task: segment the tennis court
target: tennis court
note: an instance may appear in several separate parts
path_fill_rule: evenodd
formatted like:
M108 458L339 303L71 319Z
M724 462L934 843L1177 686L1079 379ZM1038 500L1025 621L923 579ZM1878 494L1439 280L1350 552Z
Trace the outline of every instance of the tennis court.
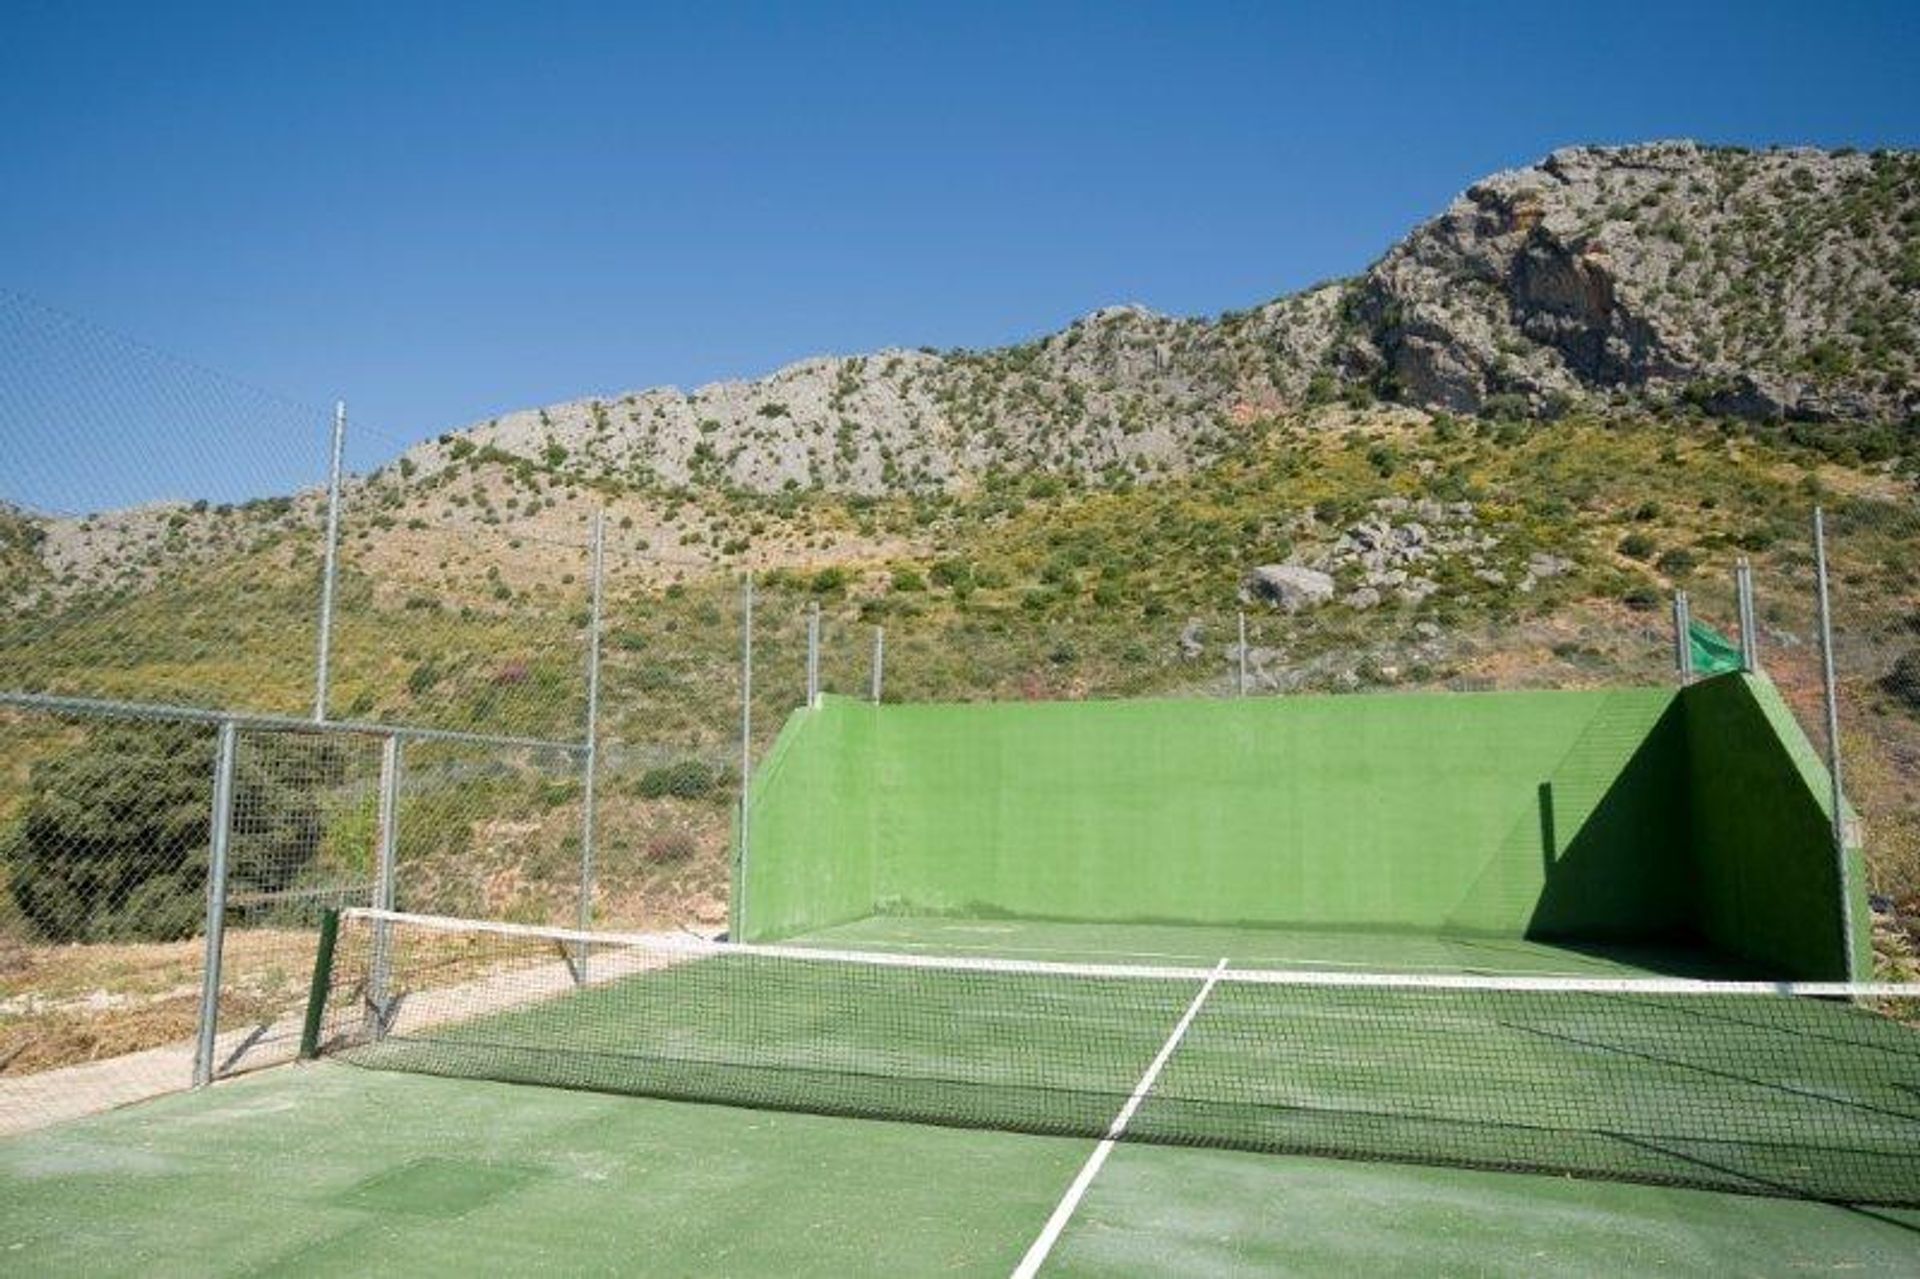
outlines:
M1920 990L1858 981L1865 930L1812 755L1763 679L1741 675L1688 686L1593 693L975 707L812 705L797 713L753 778L738 831L730 934L600 933L364 907L326 917L302 1039L309 1061L0 1142L0 1241L11 1265L32 1273L472 1272L824 1273L1543 1273L1914 1272L1920 1260Z
M957 989L928 990L923 970L798 961L770 982L760 954L655 962L608 938L588 950L585 985L546 980L579 957L564 936L442 932L392 923L384 950L389 997L403 1010L358 1048L0 1143L0 1245L18 1273L459 1273L527 1268L560 1273L1012 1273L1041 1243L1044 1273L1312 1272L1359 1267L1428 1273L1782 1272L1813 1268L1905 1274L1920 1260L1920 1211L1597 1179L1473 1170L1406 1161L1411 1151L1344 1158L1161 1144L1166 1130L1206 1119L1160 1101L1273 1075L1236 1055L1273 1038L1210 996L1134 1115L1148 1141L1120 1140L1083 1182L1101 1138L1004 1130L1008 1122L1108 1125L1198 993L1185 985L1123 1000L1102 1025L1087 991L1034 995L1070 1002L1076 1034L1038 1043L1004 1028L1034 1009L1007 999L1003 974L959 969ZM330 1033L360 1035L376 920L344 925ZM823 1107L953 1104L956 1089L973 1111L931 1123L811 1113ZM704 1072L647 1080L630 1050L636 1037L668 1044L680 1063L704 1054ZM1070 1101L1017 1089L1024 1063L1098 1083ZM823 1098L827 1074L800 1070L809 1043L869 1068ZM636 1088L761 1091L730 1106L630 1094ZM924 929L922 955L1000 924L943 920ZM594 1038L628 1040L618 1075L594 1077ZM910 1007L875 995L874 973L885 983L907 976L923 997ZM1321 1069L1370 1058L1345 1032ZM1852 1059L1823 1039L1797 1072ZM730 1075L716 1061L767 1062L782 1052L782 1069ZM1566 1106L1579 1081L1527 1076ZM991 1087L958 1088L965 1071L997 1073ZM1086 955L1100 938L1081 928L1068 941ZM1119 930L1113 951L1140 945L1138 930ZM501 1082L516 1067L550 1087ZM979 1108L1025 1103L1026 1112L988 1117ZM891 920L892 956L913 930ZM1726 1051L1718 1029L1688 1038ZM1754 1072L1753 1051L1721 1063ZM1058 973L1019 974L1054 988ZM1326 1021L1304 1031L1326 1045ZM842 949L842 935L809 940ZM1229 1014L1209 1032L1208 1010Z

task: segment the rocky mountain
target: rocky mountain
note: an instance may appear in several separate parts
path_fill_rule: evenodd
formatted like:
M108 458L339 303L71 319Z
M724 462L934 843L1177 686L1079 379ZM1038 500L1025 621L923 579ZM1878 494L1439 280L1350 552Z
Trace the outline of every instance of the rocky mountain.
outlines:
M524 522L538 477L664 503L622 516L656 529L653 546L708 560L740 534L673 526L679 495L760 496L815 490L852 496L967 492L1001 477L1038 472L1098 485L1166 479L1215 462L1264 426L1338 400L1359 411L1378 401L1524 423L1568 414L1696 414L1753 421L1821 421L1908 450L1920 415L1920 152L1720 148L1673 142L1612 148L1574 147L1476 183L1361 274L1214 318L1176 318L1136 306L1108 306L1036 341L990 350L900 350L807 359L757 379L578 400L509 414L425 441L354 485L356 508L372 499L388 523L451 528L472 520ZM67 519L0 508L0 595L18 599L145 584L167 564L208 562L318 518L313 492L233 508L171 502ZM519 485L517 502L479 470Z
M1620 148L1574 148L1477 183L1373 266L1353 287L1347 313L1357 328L1339 350L1343 368L1415 403L1473 413L1492 403L1535 414L1595 398L1685 402L1712 413L1749 418L1903 422L1920 410L1920 159L1915 153L1830 152L1801 148L1759 152L1670 143Z
M662 388L505 415L416 448L408 464L432 471L486 446L581 473L646 484L730 487L755 492L814 487L853 493L950 489L986 472L1040 469L1094 481L1165 476L1216 456L1246 423L1336 397L1396 399L1423 408L1521 418L1553 417L1575 408L1692 409L1716 415L1903 425L1920 413L1920 153L1720 148L1677 142L1613 148L1574 147L1477 183L1359 276L1212 319L1170 317L1136 306L1107 307L1033 343L985 351L896 351L806 360L756 380L717 383L689 392Z

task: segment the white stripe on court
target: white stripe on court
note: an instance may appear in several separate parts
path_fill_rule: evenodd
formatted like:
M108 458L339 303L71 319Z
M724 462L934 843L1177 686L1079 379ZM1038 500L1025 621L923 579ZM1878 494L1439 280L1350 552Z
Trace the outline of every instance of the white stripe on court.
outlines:
M1160 1074L1228 965L1228 958L1222 957L1211 972L1110 1125L1106 1136L1094 1149L1013 1274L1014 1279L1032 1279L1049 1255L1078 1205Z

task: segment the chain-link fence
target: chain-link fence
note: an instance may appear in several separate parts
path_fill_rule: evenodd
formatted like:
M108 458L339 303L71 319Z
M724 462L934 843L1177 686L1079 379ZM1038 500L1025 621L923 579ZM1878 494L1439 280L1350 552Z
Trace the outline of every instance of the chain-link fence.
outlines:
M279 1052L323 906L381 900L412 910L609 927L718 929L726 917L729 851L742 784L795 710L816 694L908 701L1257 696L1650 684L1678 679L1672 595L1739 649L1736 564L1751 565L1756 656L1822 752L1829 742L1812 514L1824 508L1842 777L1862 822L1887 955L1905 946L1903 916L1920 913L1920 514L1911 478L1890 467L1759 453L1733 433L1544 431L1532 445L1490 426L1430 425L1421 441L1287 439L1266 472L1249 465L1166 495L996 496L887 517L871 502L808 523L826 496L697 497L580 471L539 413L419 444L315 412L0 293L0 493L0 587L0 1086L138 1052L172 1052L169 1077L184 1081L206 1025L220 1029L202 1071L239 1069ZM237 725L214 1016L201 1015L222 721ZM1616 487L1656 465L1665 478L1656 496ZM128 506L157 487L207 498ZM1485 474L1524 443L1526 457L1496 483ZM130 460L114 439L158 441Z

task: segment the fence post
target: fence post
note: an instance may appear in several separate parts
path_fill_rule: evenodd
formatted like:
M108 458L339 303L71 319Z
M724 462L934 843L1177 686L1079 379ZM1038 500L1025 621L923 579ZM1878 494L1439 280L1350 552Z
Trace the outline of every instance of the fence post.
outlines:
M581 840L577 924L582 933L591 929L596 866L598 728L602 622L604 595L604 541L605 509L593 512L590 544L590 604L587 637L587 677L582 778ZM573 979L582 984L587 983L590 947L582 941L574 957Z
M1737 559L1735 571L1736 601L1738 610L1742 669L1749 672L1759 672L1758 636L1751 563L1746 556Z
M1830 782L1831 835L1836 855L1841 906L1842 948L1845 979L1855 980L1853 899L1843 795L1836 682L1830 610L1829 583L1823 509L1815 507L1813 523L1818 625L1821 651L1828 766Z
M882 702L885 647L884 646L884 628L876 625L874 633L871 679L871 701L876 704Z
M402 776L404 743L400 734L390 734L383 740L378 804L376 862L372 906L380 911L394 909L399 811L398 802ZM390 970L390 926L386 920L376 920L373 929L373 952L368 991L373 1033L377 1036L385 1034L388 1017L388 990Z
M233 812L237 748L237 729L233 720L223 720L218 728L215 775L209 833L209 853L203 981L198 1017L192 1084L197 1088L211 1083L214 1073L227 882L227 864Z
M811 709L816 703L820 692L819 683L820 607L816 601L809 604L807 616L806 683L806 706Z
M1672 606L1676 669L1679 683L1683 686L1690 684L1693 680L1694 673L1690 632L1690 609L1687 594L1683 591L1674 591Z
M749 790L752 766L752 710L754 583L751 570L744 579L742 608L740 766L737 829L736 871L730 894L730 937L738 941L745 918L745 885L750 843L750 823Z
M315 722L325 722L327 711L331 636L337 563L342 460L347 411L343 402L336 402L332 437L320 609L318 627L313 718Z
M1248 681L1248 666L1246 614L1243 610L1238 613L1238 636L1236 690L1238 696L1244 697L1247 693Z
M591 927L595 866L598 742L597 738L601 653L601 636L604 594L604 509L594 513L592 528L590 578L590 612L588 632L587 695L585 722L585 752L583 766L583 803L581 829L581 870L579 926L583 932ZM585 951L581 955L581 974L584 981Z

